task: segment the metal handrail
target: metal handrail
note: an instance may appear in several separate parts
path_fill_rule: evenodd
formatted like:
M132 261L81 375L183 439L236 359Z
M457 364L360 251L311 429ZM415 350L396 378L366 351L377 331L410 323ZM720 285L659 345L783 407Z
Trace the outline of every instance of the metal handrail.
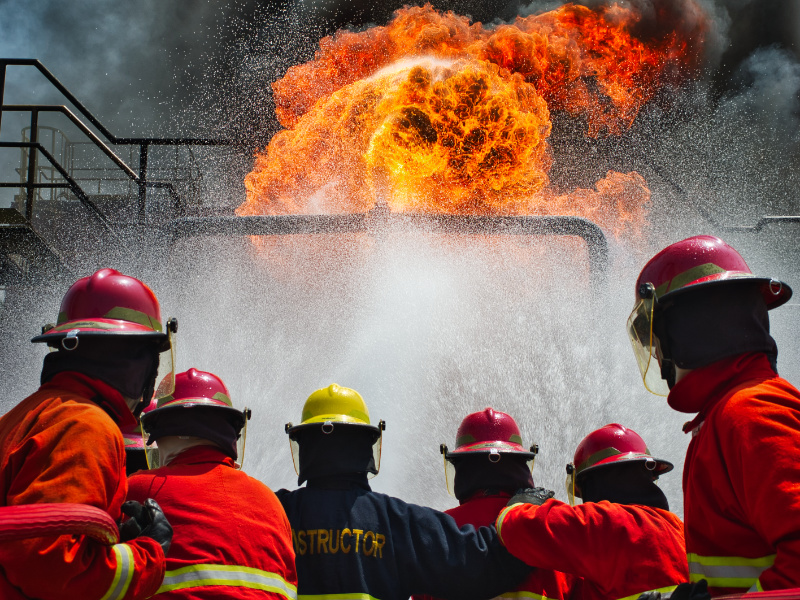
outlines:
M236 140L203 138L146 138L118 137L111 133L44 65L37 59L0 58L0 104L2 104L3 92L5 85L5 70L7 66L33 66L93 125L113 144L180 145L229 145L234 146L247 145Z
M29 112L33 113L50 112L62 113L88 137L92 142L96 146L110 159L132 180L138 183L140 179L139 175L132 169L120 158L87 126L67 107L63 105L2 105L1 110L11 112Z
M159 182L157 186L150 186L147 181L148 151L150 146L189 146L193 145L212 146L247 146L246 142L236 140L204 138L148 138L118 137L114 135L37 59L0 58L0 128L2 124L2 112L16 110L31 110L31 128L38 126L38 112L47 111L63 112L75 124L133 181L139 186L139 201L138 214L139 222L143 224L146 218L147 204L147 187L167 187L176 205L180 205L180 199L172 184ZM112 144L139 145L139 167L137 173L123 161L65 106L47 105L37 105L34 113L33 105L13 105L7 106L3 104L5 88L6 70L8 66L31 66L37 69L76 109L90 123ZM35 163L30 161L29 168L31 177L35 168Z
M30 188L49 188L68 187L82 203L92 211L107 231L113 235L122 243L113 228L97 205L89 198L78 184L45 148L39 142L0 142L0 147L23 148L38 150L64 179L67 184L20 182L14 184L0 183L0 187L11 187ZM25 218L29 223L32 218L32 207L27 206Z

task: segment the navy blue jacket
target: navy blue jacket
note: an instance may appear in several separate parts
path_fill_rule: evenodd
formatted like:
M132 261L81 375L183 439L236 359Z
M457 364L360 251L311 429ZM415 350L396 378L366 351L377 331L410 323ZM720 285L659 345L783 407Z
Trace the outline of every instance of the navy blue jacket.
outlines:
M477 530L470 524L460 530L452 517L436 510L407 503L395 498L371 491L365 477L363 482L329 481L323 485L312 481L296 491L280 490L276 493L287 514L292 530L298 578L298 596L345 595L344 598L364 598L366 594L377 600L407 600L413 594L426 594L439 597L476 600L490 598L516 586L530 572L530 568L510 555L502 545L493 527L482 527Z

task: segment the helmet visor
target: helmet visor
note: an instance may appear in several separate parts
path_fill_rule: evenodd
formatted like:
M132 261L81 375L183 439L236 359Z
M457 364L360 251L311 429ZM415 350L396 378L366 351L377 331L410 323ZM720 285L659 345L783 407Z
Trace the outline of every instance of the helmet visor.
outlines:
M667 382L661 378L661 371L658 356L658 346L653 334L653 314L656 301L652 298L642 298L636 304L627 321L627 330L631 343L646 389L652 393L661 396L668 396L669 388Z
M568 470L565 484L568 498L570 506L575 506L575 499L577 494L581 494L579 490L576 491L575 478L575 469L570 469L572 470Z
M246 407L242 410L244 417L244 422L239 436L236 441L237 451L237 457L236 464L237 468L241 470L243 468L246 446L247 428L248 422L251 417L251 410Z
M149 445L146 443L149 437L149 433L145 429L144 425L142 423L141 429L144 446L145 457L148 469L156 469L161 466L160 455L156 441Z
M300 451L299 444L296 439L289 437L290 445L290 449L292 457L295 472L299 477L300 473Z
M447 459L446 453L442 456L444 456L444 462L445 482L447 491L450 496L455 496L455 486L454 488L455 480L455 466L452 462Z
M168 328L167 348L160 353L159 358L159 365L156 380L156 388L154 396L157 399L172 395L175 389L175 337L172 329Z
M374 472L368 472L368 478L370 479L375 477L378 473L380 469L381 458L382 448L382 428L375 441L372 446L373 457L374 465Z

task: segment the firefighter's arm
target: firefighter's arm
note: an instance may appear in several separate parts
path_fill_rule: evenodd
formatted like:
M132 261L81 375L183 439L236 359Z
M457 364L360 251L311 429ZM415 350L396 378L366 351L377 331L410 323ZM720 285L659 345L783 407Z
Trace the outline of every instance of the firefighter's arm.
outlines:
M147 598L156 592L164 576L165 561L160 545L152 539L142 538L129 542L107 546L85 536L62 536L27 540L14 543L14 553L3 553L2 566L10 583L22 591L28 597L44 600L72 597L88 599L102 599L136 600Z
M574 506L552 499L539 506L532 504L517 504L506 508L498 515L496 526L502 542L511 553L532 566L574 574L592 581L617 580L618 575L614 570L627 568L623 560L611 562L597 559L607 553L608 548L626 549L630 547L632 539L637 538L635 521L631 523L623 511L615 511L610 503L591 503Z
M67 418L54 420L52 425L31 436L23 445L12 450L10 459L19 465L6 498L9 505L46 502L87 504L107 511L114 520L118 519L126 490L124 468L124 448L121 436L110 418L94 405L85 405L79 409L72 407ZM9 581L27 596L45 600L69 596L87 599L114 598L129 600L148 597L156 591L164 575L165 559L160 545L152 539L140 538L125 544L106 545L86 536L64 536L32 539L0 545L0 563Z
M752 591L773 590L800 587L800 444L800 398L785 397L762 402L756 397L746 402L746 410L736 411L743 416L732 421L732 432L726 439L726 454L735 460L728 470L747 514L746 518L774 550L774 562L761 573ZM737 462L742 468L735 467Z
M394 507L392 536L397 549L399 540L398 536L405 537L407 560L402 561L407 572L399 574L407 581L412 594L425 594L442 598L457 598L467 600L476 600L493 597L516 587L530 572L530 567L513 557L503 548L493 527L481 527L477 530L471 525L465 525L461 530L451 516L432 509L398 502Z

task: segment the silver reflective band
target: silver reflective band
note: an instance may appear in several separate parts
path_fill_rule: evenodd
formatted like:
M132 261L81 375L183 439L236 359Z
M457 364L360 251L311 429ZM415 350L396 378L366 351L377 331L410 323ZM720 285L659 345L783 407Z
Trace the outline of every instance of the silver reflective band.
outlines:
M368 594L364 593L340 593L336 594L299 595L297 600L379 600L379 599Z
M493 600L551 600L549 597L529 591L514 591L512 592L507 592L495 597Z
M116 568L114 578L109 588L101 600L119 600L125 596L127 592L131 582L133 574L133 554L131 548L126 544L115 544L112 547L116 560Z
M225 565L203 564L187 566L173 571L167 571L162 584L156 593L162 593L179 589L210 586L225 586L244 587L262 590L279 594L290 600L297 600L297 591L295 586L287 582L280 575L249 567Z
M747 589L757 584L758 579L762 572L774 564L775 555L756 558L730 557L708 557L695 554L688 554L690 581L694 582L703 579L707 579L710 586L719 587L738 587Z

